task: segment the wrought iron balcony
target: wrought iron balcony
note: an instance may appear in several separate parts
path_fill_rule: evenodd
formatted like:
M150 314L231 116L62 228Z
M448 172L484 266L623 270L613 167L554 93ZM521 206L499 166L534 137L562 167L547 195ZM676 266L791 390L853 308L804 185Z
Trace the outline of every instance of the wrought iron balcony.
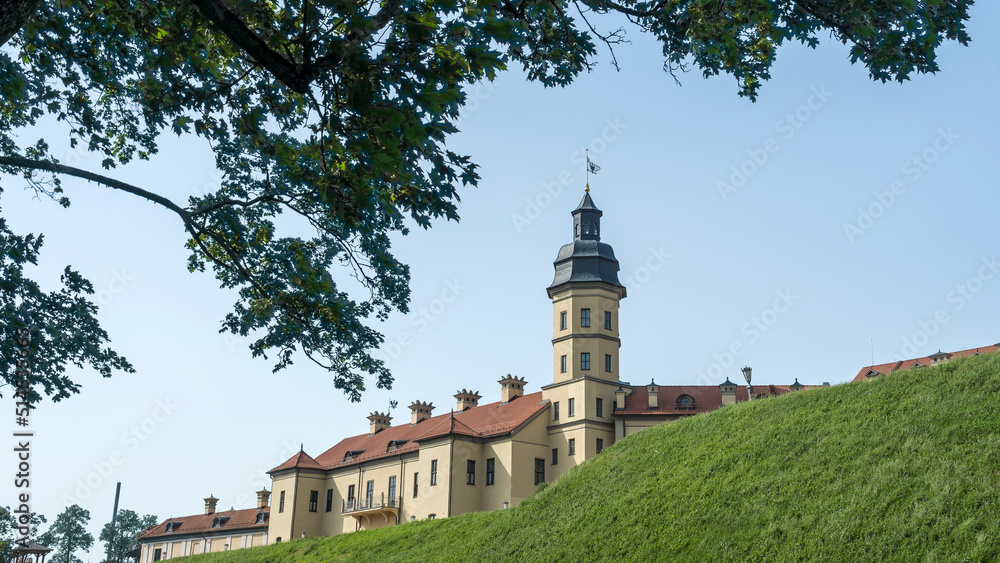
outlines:
M386 497L385 492L378 496L370 496L362 498L352 499L347 499L343 501L342 514L355 514L388 511L396 511L402 505L402 497Z

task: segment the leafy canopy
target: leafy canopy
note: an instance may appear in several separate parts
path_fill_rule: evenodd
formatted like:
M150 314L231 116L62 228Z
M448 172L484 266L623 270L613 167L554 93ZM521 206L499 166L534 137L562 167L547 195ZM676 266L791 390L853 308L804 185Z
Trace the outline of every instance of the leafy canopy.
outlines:
M469 157L446 148L469 87L515 65L544 86L564 86L596 64L599 44L611 48L624 40L623 22L660 40L667 73L697 69L707 76L725 72L736 80L739 95L755 100L782 44L793 40L815 47L823 33L851 46L851 60L864 64L873 80L905 80L913 74L937 71L936 50L945 40L970 41L964 26L972 0L340 0L260 1L190 0L44 0L12 0L0 6L0 41L5 41L4 27L15 29L0 57L0 172L21 176L31 189L67 207L71 203L59 179L76 176L150 200L177 215L186 232L190 271L212 270L222 287L236 290L238 298L220 330L252 338L252 355L273 357L276 372L301 354L331 373L336 386L357 402L370 375L378 388L391 386L391 372L372 353L384 339L369 323L394 311L407 312L409 271L391 252L389 234L407 232L407 220L425 229L436 219L458 220L459 188L478 183L477 167ZM89 363L105 375L132 368L108 347L93 306L84 304L90 285L67 269L65 295L46 297L29 289L10 248L37 245L41 237L4 232L6 264L13 264L7 284L20 289L4 294L3 341L25 326L47 346L56 332L75 335L76 343L54 353L38 383L56 400L78 391L61 373L67 363ZM216 191L178 202L114 178L114 169L133 160L155 158L159 136L165 132L206 141L224 178ZM45 140L32 137L41 119L54 119L63 124L70 145L100 156L104 170L84 170L60 163ZM12 348L4 347L3 378L13 384ZM348 292L343 287L343 275L353 276L362 289ZM58 304L64 312L56 321L48 317Z
M147 514L141 517L134 510L124 509L119 511L113 529L110 522L106 523L102 529L98 539L107 545L107 562L124 562L128 560L126 555L132 548L141 532L158 523L156 516Z

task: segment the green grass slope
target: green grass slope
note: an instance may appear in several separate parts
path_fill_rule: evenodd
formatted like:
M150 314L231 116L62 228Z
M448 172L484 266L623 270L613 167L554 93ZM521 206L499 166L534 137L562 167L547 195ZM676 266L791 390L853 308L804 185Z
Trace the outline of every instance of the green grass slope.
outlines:
M309 538L271 546L189 558L190 563L372 561L613 561L989 561L1000 557L1000 357L995 353L937 367L904 372L870 381L796 393L734 406L642 432L619 442L594 459L573 470L516 508L323 538Z

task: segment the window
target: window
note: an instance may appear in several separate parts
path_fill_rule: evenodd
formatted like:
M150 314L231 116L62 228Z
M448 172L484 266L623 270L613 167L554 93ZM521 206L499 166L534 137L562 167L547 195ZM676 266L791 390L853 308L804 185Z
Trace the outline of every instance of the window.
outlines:
M604 443L603 439L599 438L596 441L596 450L598 454L600 454L604 448Z
M419 473L415 471L413 478L413 498L417 498L418 494L418 487Z
M601 398L597 398L596 401L596 416L599 417L603 417L603 399Z
M434 513L430 514L429 513L428 518L430 520L435 520L436 518L436 514L432 514Z
M154 550L153 562L154 561L160 561L161 559L162 549L158 548Z
M318 508L318 491L312 490L309 497L309 512L317 512Z
M213 520L212 528L217 528L221 527L222 522L220 517L215 517Z
M369 480L366 484L366 506L371 507L373 503L374 495L374 480Z
M255 524L259 524L264 522L264 513L259 511L256 515Z
M333 503L333 489L327 489L326 497L326 501L325 512L331 512Z
M283 513L284 509L285 499L285 491L281 491L280 493L279 500L279 513Z
M351 509L354 507L355 497L355 485L351 484L348 488L347 499L347 508Z
M562 355L560 359L560 372L564 374L567 370L567 357L566 355Z
M558 448L553 448L551 451L551 464L554 465L558 464Z
M553 419L554 421L559 420L559 402L554 402L553 407Z
M431 460L430 486L437 486L437 478L438 460Z
M495 481L495 458L491 458L486 460L486 486L494 485Z
M584 222L583 227L583 234L589 234L589 222Z
M676 402L676 410L696 410L695 400L689 395L685 394L680 396L679 396Z
M606 354L605 357L605 371L608 372L612 372L612 357L610 354Z
M560 311L560 330L566 330L568 325L567 320L567 313L566 311L562 311L561 313Z
M534 482L536 486L545 482L545 460L537 458L535 460L535 477Z
M467 460L467 485L475 485L475 475L476 471L475 467L476 463L475 460Z
M568 455L575 455L575 439L571 438L568 442Z
M571 417L575 416L575 399L573 398L569 398L568 401L568 416Z
M281 543L282 539L281 537L277 537L275 543Z
M612 313L608 311L604 311L604 328L608 330L612 330Z
M581 370L590 370L590 353L581 353Z
M590 327L590 308L581 309L581 327Z
M388 484L388 499L392 507L395 503L396 496L397 476L390 476Z

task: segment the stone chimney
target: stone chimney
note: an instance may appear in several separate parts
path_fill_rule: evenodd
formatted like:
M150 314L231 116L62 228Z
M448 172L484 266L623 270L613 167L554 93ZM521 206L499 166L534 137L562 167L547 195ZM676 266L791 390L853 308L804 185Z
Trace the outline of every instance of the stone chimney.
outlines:
M458 412L462 412L471 408L478 406L478 402L481 397L477 391L466 390L464 388L453 396L457 399L457 405L456 409Z
M498 381L501 385L501 403L507 403L523 395L524 387L526 383L524 377L519 378L508 374L504 378Z
M736 404L736 391L737 385L727 378L726 381L719 386L721 391L722 399L722 405L725 406Z
M416 424L426 419L430 418L434 407L432 403L418 401L413 402L410 406L411 414L411 424Z
M615 405L615 410L625 410L625 399L628 393L621 385L615 393L616 402Z
M648 396L648 409L658 409L658 392L659 386L657 386L651 378L651 383L647 386Z
M219 499L215 498L212 494L210 497L204 499L205 505L205 515L210 515L216 513L216 506Z
M269 498L271 493L265 488L257 492L257 508L260 509L267 508L269 504Z
M387 412L383 414L376 411L367 417L370 422L370 434L374 434L382 430L389 428L392 417Z

